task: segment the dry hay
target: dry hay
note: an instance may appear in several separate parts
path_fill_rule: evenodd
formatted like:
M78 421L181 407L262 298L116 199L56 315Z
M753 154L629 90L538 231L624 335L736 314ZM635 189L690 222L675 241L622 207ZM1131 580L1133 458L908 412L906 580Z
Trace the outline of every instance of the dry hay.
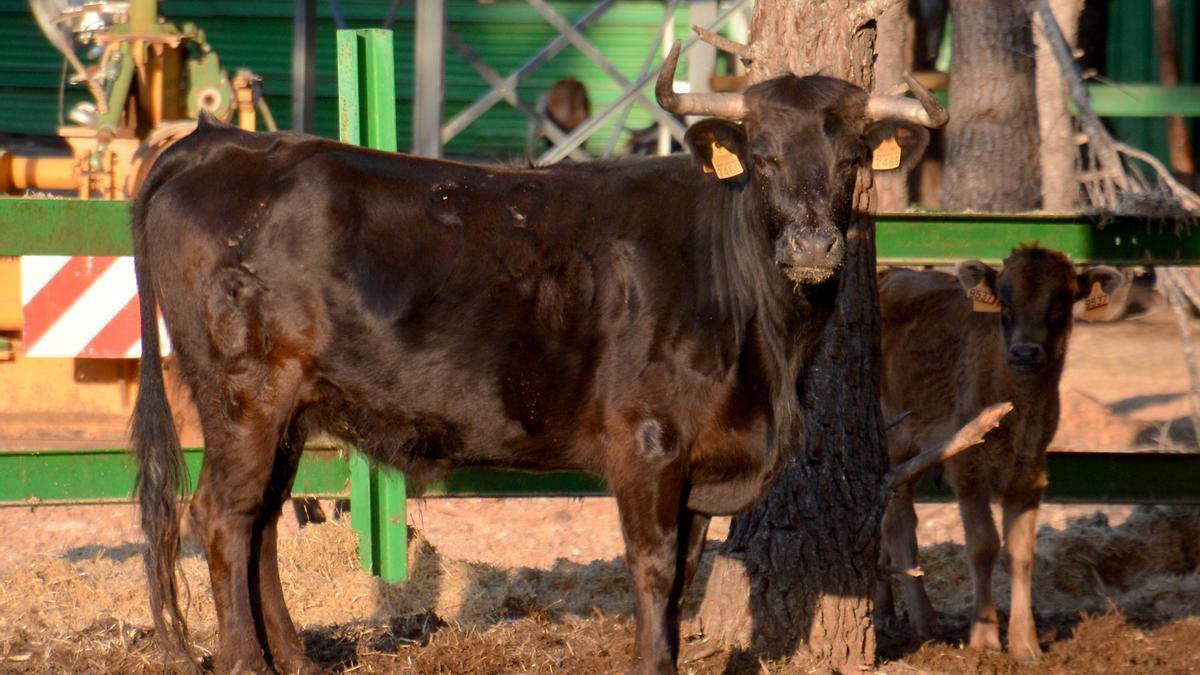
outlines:
M280 541L281 572L289 606L313 658L335 670L429 673L614 672L627 666L632 647L632 595L621 559L580 564L561 560L549 569L507 568L446 558L417 535L409 548L411 580L388 586L360 570L355 551L355 536L346 521L331 521ZM1098 665L1137 662L1136 650L1166 630L1184 631L1193 643L1200 635L1200 620L1192 619L1143 633L1119 617L1090 619L1078 624L1080 611L1103 612L1111 604L1123 609L1140 627L1198 613L1200 596L1197 550L1200 546L1200 517L1195 509L1141 508L1123 524L1111 528L1101 514L1079 519L1063 530L1041 529L1035 583L1035 605L1042 628L1074 629L1070 642L1096 641L1091 658ZM162 656L150 633L139 548L126 546L62 558L40 556L0 571L0 672L162 672ZM921 550L933 601L960 633L970 601L970 584L961 546L942 544ZM200 653L214 648L215 626L206 566L193 549L184 553L183 570L190 594L186 612ZM977 656L945 644L926 648L882 669L887 672L910 672L912 668L1017 672L1003 656ZM684 651L685 673L762 672L756 659L713 649L692 634ZM1079 649L1052 656L1062 641L1051 636L1050 663L1082 665ZM1185 661L1166 650L1144 662L1174 667ZM767 663L766 672L803 672L804 664ZM1007 576L998 569L997 599L1007 607ZM711 551L693 587L701 590L711 562ZM686 600L685 618L693 614L699 599L694 591ZM1119 635L1128 645L1110 645ZM1091 634L1108 630L1103 640Z
M1079 612L1102 613L1115 606L1138 623L1154 624L1200 614L1200 510L1193 507L1164 507L1139 506L1124 523L1112 528L1103 512L1072 520L1062 531L1044 525L1039 531L1035 559L1033 593L1035 614L1042 625L1074 621ZM959 627L965 625L973 600L970 574L963 545L941 543L920 549L920 561L932 602L947 622ZM994 575L995 602L1002 613L1008 609L1011 586L1004 559L999 561Z

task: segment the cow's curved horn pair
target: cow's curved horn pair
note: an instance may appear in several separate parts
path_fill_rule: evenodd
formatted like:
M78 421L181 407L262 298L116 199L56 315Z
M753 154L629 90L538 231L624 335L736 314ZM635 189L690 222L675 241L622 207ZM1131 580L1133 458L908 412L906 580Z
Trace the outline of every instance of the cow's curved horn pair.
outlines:
M681 45L677 40L660 69L656 86L656 99L663 109L679 115L707 115L735 120L742 119L746 113L743 95L739 93L694 93L680 94L673 91L673 82ZM917 100L901 96L871 95L866 106L866 117L873 119L896 117L934 128L943 126L948 120L948 114L927 89L908 73L904 73L904 77Z
M940 105L929 91L909 73L905 71L903 78L914 95L916 100L901 96L879 95L869 95L865 115L871 119L882 119L895 116L930 128L938 128L946 124L949 118L947 111Z
M741 93L691 93L681 94L674 92L673 82L681 46L679 41L676 41L660 69L656 86L656 100L664 110L679 115L706 115L735 120L742 119L745 113L744 99Z

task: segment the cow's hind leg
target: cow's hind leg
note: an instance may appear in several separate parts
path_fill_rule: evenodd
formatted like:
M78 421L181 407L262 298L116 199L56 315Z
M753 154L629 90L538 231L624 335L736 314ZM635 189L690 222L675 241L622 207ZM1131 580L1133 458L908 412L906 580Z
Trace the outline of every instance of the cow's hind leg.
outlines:
M254 534L253 548L257 564L251 564L252 577L250 588L260 638L267 647L275 669L282 673L314 673L320 671L307 657L286 607L279 575L277 551L277 524L282 512L282 505L289 499L296 472L305 442L305 435L300 420L294 418L277 448L272 476L267 488Z
M968 559L974 584L974 606L971 621L969 646L978 650L1000 650L1000 645L997 615L992 592L992 574L999 551L999 538L992 515L987 490L959 489L958 498L966 542Z
M219 643L215 666L218 672L268 672L260 636L263 625L255 610L260 599L258 589L251 593L252 579L256 586L263 576L258 566L267 558L274 564L275 522L264 528L263 510L273 479L277 479L276 456L285 428L292 416L300 378L298 366L277 366L266 373L242 374L222 380L223 385L203 384L214 389L196 397L205 436L205 456L190 511L207 556L218 622ZM206 382L215 383L219 378L209 377ZM269 546L267 557L261 554Z
M1003 500L1003 522L1005 538L1005 546L1009 559L1011 580L1011 603L1008 630L1008 651L1014 657L1024 659L1036 659L1041 653L1031 606L1032 573L1036 540L1036 521L1042 490L1036 487L1013 494L1006 494Z

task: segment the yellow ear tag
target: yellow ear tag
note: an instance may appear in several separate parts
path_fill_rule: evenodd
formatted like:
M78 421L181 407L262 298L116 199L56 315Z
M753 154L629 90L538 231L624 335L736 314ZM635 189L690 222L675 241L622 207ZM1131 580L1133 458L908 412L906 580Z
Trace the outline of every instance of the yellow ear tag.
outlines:
M722 180L742 174L744 170L737 156L714 141L712 144L711 163L714 170L718 178Z
M1100 281L1093 281L1089 294L1084 301L1084 311L1082 315L1083 319L1091 321L1104 319L1108 313L1108 307L1110 300L1110 296L1104 293Z
M901 156L901 149L894 137L890 137L883 140L874 150L872 154L872 170L889 170L897 168L900 164Z
M967 296L972 302L973 311L981 313L996 313L1000 311L998 299L987 287L982 279L978 284L967 291Z

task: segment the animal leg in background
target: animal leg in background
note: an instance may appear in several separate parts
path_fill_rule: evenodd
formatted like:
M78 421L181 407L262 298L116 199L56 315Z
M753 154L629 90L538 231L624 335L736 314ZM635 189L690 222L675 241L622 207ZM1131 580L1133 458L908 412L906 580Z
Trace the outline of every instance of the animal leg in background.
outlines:
M882 523L884 564L883 575L896 570L908 572L915 570L919 567L916 533L917 519L914 506L913 487L911 481L897 486L886 508ZM899 574L899 582L904 596L906 608L918 640L923 642L932 638L936 617L921 578L907 574ZM877 598L886 592L885 604L877 604L877 618L889 618L881 611L886 611L891 603L891 583L885 576L880 582L884 588L877 591ZM894 618L894 606L891 611Z

